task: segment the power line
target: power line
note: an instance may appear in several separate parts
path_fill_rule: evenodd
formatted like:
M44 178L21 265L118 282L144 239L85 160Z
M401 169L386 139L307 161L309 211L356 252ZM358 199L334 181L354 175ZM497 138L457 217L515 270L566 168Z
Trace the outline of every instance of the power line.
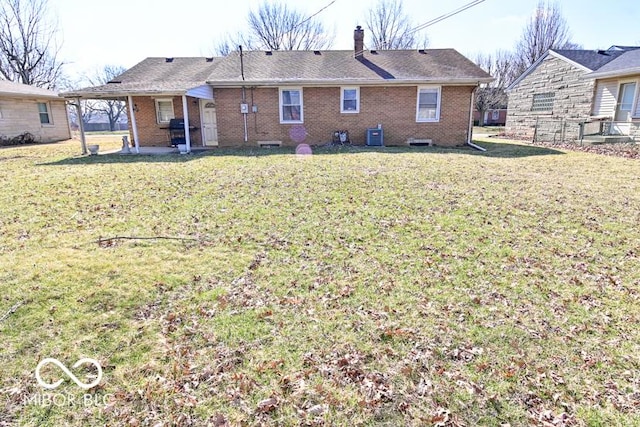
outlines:
M486 0L475 0L468 3L453 11L447 13L415 27L407 32L407 34L411 34L415 32L419 31L432 25L442 21L470 8L479 4Z
M457 9L440 16L417 26L407 31L405 34L406 35L412 34L434 24L438 23L461 12L479 4L486 0L475 0L464 5ZM356 53L356 55L362 53L366 51L366 48L361 51Z
M328 8L333 5L336 1L337 0L332 0L332 1L313 14L308 17L295 25L288 31L292 31L303 24L307 22Z

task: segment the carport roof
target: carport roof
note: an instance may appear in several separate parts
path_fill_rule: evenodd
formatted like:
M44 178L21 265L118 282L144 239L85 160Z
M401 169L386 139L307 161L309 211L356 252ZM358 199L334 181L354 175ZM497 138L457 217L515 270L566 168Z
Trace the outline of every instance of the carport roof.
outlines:
M89 87L62 93L63 97L78 97L97 98L120 97L128 95L138 95L169 94L178 95L185 94L190 90L206 85L206 80L221 58L189 57L163 58L156 57L150 57L142 61L104 85Z

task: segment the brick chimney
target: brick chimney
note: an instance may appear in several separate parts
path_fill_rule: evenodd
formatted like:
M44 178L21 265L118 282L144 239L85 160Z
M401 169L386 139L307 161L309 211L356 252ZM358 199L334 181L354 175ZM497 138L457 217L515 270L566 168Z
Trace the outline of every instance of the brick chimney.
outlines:
M354 52L355 58L359 59L363 58L364 48L364 31L361 26L358 25L354 32Z

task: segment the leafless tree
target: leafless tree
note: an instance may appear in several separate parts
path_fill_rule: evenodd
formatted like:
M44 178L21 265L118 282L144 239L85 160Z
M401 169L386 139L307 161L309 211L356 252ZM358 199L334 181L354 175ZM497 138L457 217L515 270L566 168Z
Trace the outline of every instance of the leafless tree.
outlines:
M237 33L234 35L228 34L224 36L215 43L210 51L216 56L226 56L232 52L237 51L241 45L245 50L251 50L256 48L252 40L241 33Z
M114 131L116 124L124 112L127 104L122 100L116 99L101 99L88 102L83 106L87 113L89 118L96 113L104 114L109 121L110 131ZM126 71L126 68L121 66L107 65L95 73L93 77L88 79L90 84L94 86L106 84L113 79ZM83 114L83 121L85 118L85 114Z
M515 49L514 60L515 74L519 75L535 62L546 52L550 49L571 49L578 48L579 45L572 43L568 25L560 10L558 3L551 3L540 0L534 13L525 27Z
M481 86L476 92L474 99L475 105L475 109L480 112L481 122L485 112L489 110L507 108L506 86L515 78L513 64L513 54L499 49L495 54L479 54L476 56L475 63L496 79L492 82Z
M503 50L498 50L492 54L480 54L476 55L474 63L491 75L495 80L487 86L501 88L506 88L514 79L518 77L514 68L514 55L512 52Z
M62 67L64 63L58 60L59 47L56 42L57 24L48 18L47 6L47 0L1 0L0 5L0 75L5 79L46 88L54 88L62 75Z
M81 100L82 118L83 123L86 123L90 121L94 115L94 112L92 108L93 100ZM68 101L67 106L67 111L71 125L74 127L79 126L78 113L77 114L76 101L74 100L72 101Z
M307 50L324 49L331 46L333 39L325 29L322 23L313 16L308 17L298 11L289 8L286 3L277 3L263 2L256 11L250 11L247 19L249 27L249 33L245 38L245 44L255 48L263 48L273 50Z
M409 17L404 13L402 0L379 0L372 9L369 10L365 23L368 33L369 46L373 49L400 49L423 48L427 47L428 43L428 37L424 33L421 35L411 29L414 27Z

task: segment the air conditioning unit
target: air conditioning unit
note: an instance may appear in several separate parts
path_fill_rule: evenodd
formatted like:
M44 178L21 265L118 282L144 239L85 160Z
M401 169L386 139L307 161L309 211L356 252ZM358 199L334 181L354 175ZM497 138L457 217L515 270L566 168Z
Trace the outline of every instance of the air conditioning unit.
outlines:
M384 146L383 139L383 129L379 128L368 128L367 131L366 146Z

